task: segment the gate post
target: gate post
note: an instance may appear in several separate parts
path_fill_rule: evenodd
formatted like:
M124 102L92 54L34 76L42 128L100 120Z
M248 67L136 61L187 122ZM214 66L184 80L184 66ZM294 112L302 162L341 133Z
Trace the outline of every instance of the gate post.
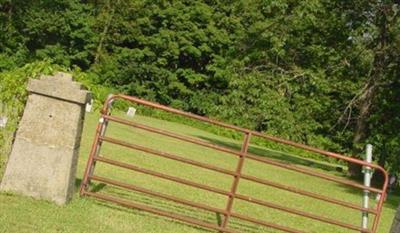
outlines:
M110 111L112 106L114 95L110 94L107 98L102 110L101 111L102 116L101 117L97 125L95 137L89 156L80 187L80 196L83 196L85 191L86 191L90 182L90 178L89 177L93 175L95 169L96 163L94 159L94 157L99 155L102 142L99 137L103 137L105 135L108 124L108 120L104 119L104 115L110 115L111 113Z
M27 88L30 94L18 129L12 150L0 188L1 190L14 192L41 199L45 199L63 205L71 199L75 185L76 169L86 103L90 100L90 93L82 88L80 84L73 81L71 75L64 73L58 73L54 76L42 76L40 80L30 80Z
M370 187L371 183L372 173L372 169L369 167L364 167L364 171L363 169L364 175L364 186L369 187ZM367 144L366 147L366 155L365 160L367 163L371 163L372 161L372 146L371 144ZM369 192L368 190L364 190L363 193L363 208L369 208ZM368 212L363 212L362 215L362 228L364 229L368 229Z
M250 139L252 135L250 132L246 132L244 138L241 151L241 154L238 161L236 170L236 174L234 178L234 180L232 184L230 194L231 192L231 196L229 196L227 205L226 209L227 213L221 225L222 228L226 228L228 224L229 219L230 219L233 206L233 204L238 187L242 172L246 155L247 154L250 142Z

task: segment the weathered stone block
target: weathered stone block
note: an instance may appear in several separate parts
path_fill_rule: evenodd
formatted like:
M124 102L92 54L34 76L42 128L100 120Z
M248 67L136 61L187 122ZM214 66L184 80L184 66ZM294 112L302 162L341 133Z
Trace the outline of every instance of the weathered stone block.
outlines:
M37 198L53 201L58 204L64 204L70 200L73 194L77 162L85 110L85 105L90 99L90 93L82 88L80 84L73 81L70 75L63 73L58 73L54 77L44 76L39 80L30 80L27 88L30 93L19 127L13 147L0 188L4 191L11 191Z

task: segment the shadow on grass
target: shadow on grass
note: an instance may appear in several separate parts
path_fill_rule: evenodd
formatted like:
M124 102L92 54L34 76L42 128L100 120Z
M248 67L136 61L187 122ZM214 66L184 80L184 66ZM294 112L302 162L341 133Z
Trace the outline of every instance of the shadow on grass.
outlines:
M392 209L396 210L400 204L400 193L397 191L398 192L389 194L385 202L385 207L388 207Z
M338 166L334 165L330 165L325 163L321 163L317 161L307 159L294 156L288 154L253 146L249 146L249 152L256 155L263 157L267 157L287 164L291 164L304 166L312 168L320 169L329 172L334 172L342 177L356 182L362 184L362 181L357 179L353 179L347 176L342 172L338 171ZM229 142L197 135L200 138L214 144L221 146L239 151L241 150L241 144L237 143ZM392 194L390 194L384 204L386 208L397 209L400 202L400 196L395 194L395 193L400 194L400 190L396 190L396 192ZM360 199L362 196L362 190L358 189L339 183L334 184L345 189L346 192L357 195L360 195ZM371 195L371 198L375 198L375 195Z
M291 164L305 166L331 172L336 172L342 168L339 166L331 165L313 160L299 157L284 153L272 150L269 150L265 148L261 148L256 146L250 145L248 151L253 154L263 157L267 157L273 159L278 160L287 164ZM196 136L211 143L221 146L239 151L241 150L241 145L237 143L229 142L224 141L212 138L201 136Z
M198 232L215 232L204 228L199 227L195 225L188 224L184 222L161 216L144 211L139 209L131 208L124 207L116 204L99 200L93 198L91 198L95 200L96 205L98 205L102 207L107 208L113 211L124 212L122 213L133 214L139 216L143 218L147 218L151 217L153 219L161 220L163 221L172 223L188 227L198 230L200 231Z
M103 194L134 203L138 203L154 209L156 209L171 213L174 213L178 215L188 217L200 221L217 225L221 225L224 216L210 211L203 210L174 202L142 193L133 191L129 191L117 187L107 186L101 183L96 184L92 184L92 192L101 192ZM167 217L165 218L161 216L149 213L140 209L123 207L117 204L96 199L97 198L92 198L97 205L106 207L115 211L121 211L126 213L138 215L144 217L149 217L166 221L200 230L203 232L215 232L201 227L176 220ZM256 227L241 221L232 218L228 226L241 232L260 233L261 231ZM78 178L76 184L80 184L80 180Z
M139 209L129 208L124 207L116 204L105 202L100 200L96 200L96 204L103 207L108 208L114 211L118 211L123 212L130 214L134 214L143 217L149 217L167 222L173 223L179 225L196 229L202 232L216 232L216 231L203 228L199 226L187 223L167 217L165 217L147 212ZM228 227L232 229L239 230L239 232L258 233L265 232L254 226L245 223L241 221L234 220L229 223ZM193 215L198 212L193 211ZM217 219L217 224L221 224L218 221ZM204 220L198 219L199 220L205 222ZM214 224L211 222L207 222L209 223Z
M387 198L384 202L384 208L389 208L395 210L397 209L400 204L400 190L398 189L393 192L388 194ZM342 188L348 193L350 193L356 195L360 195L360 201L363 195L363 190L361 189L351 187L343 184L338 183L334 184ZM371 192L370 197L370 199L375 200L370 203L371 207L375 208L377 206L371 204L375 202L377 203L379 201L375 201L377 195L375 192ZM380 189L382 188L382 184L380 187L378 186L374 188ZM350 180L357 181L359 180L347 178ZM357 182L361 184L363 183Z
M75 180L75 191L79 190L82 180L83 179L77 178Z
M98 192L105 188L107 185L103 183L99 183L97 184L92 183L91 182L90 187L89 187L92 192ZM78 178L76 178L75 181L75 192L79 192L80 186L82 182L82 179Z

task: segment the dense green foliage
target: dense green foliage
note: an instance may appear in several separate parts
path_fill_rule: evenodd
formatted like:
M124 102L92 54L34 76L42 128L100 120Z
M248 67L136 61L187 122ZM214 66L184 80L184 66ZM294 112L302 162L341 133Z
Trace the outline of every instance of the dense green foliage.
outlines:
M203 0L189 1L168 1L104 0L88 1L68 0L42 1L0 0L0 72L12 74L14 81L2 78L0 83L6 81L6 93L23 93L23 84L25 77L18 76L18 67L45 59L60 68L70 70L82 70L80 79L93 89L99 101L107 94L98 85L106 86L127 94L138 96L202 115L207 115L239 125L331 150L360 156L363 145L369 142L375 145L377 162L394 172L400 171L400 164L397 157L400 152L400 134L396 131L400 126L400 34L399 5L393 1L340 1L315 0L305 1L279 0L260 1L256 0L214 1Z
M0 134L0 167L4 168L5 159L8 152L10 151L10 147L13 139L13 135L17 127L21 114L22 114L27 94L25 90L28 77L34 78L41 73L51 73L50 65L43 62L38 62L33 64L29 64L21 68L10 71L3 71L0 75L0 116L7 116L8 120L6 127L1 129ZM0 176L2 175L3 169L0 169Z

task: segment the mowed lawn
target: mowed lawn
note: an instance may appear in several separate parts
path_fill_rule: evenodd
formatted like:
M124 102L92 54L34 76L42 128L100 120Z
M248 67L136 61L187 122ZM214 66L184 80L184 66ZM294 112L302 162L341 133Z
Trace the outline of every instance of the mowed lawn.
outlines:
M0 193L0 232L110 232L114 233L131 232L139 233L152 232L158 233L165 232L213 232L200 228L138 210L121 207L117 205L87 197L80 198L77 191L73 199L67 206L58 206L49 202L36 200L9 193ZM221 153L204 147L188 143L114 123L110 123L107 133L109 137L167 152L197 161L204 162L227 169L236 170L237 157L225 153ZM110 144L105 142L101 152L102 156L203 184L229 191L233 178L229 176L145 153ZM226 207L227 197L124 169L98 162L94 175L105 177L211 206L222 209ZM270 202L357 225L361 223L361 214L357 211L261 185L241 180L238 189L239 193ZM362 199L361 192L342 185L279 168L246 160L244 167L244 173L332 197L338 199L360 204ZM270 209L242 201L236 200L233 207L235 212L243 214L269 222L295 228L303 231L321 233L356 232L298 216ZM94 192L109 195L123 199L217 224L224 218L214 213L193 208L155 197L102 184L94 181L89 188ZM151 126L198 138L212 143L240 150L241 142L213 134L196 128L173 122L138 115L132 120ZM344 175L336 171L337 165L315 161L288 154L283 154L258 146L251 145L250 151L261 156L269 157L287 163L293 163L299 166L310 166L317 171L339 176ZM77 190L81 181L98 120L98 115L93 113L86 116L77 176ZM378 232L388 233L399 199L392 195L387 199ZM276 230L262 227L232 218L228 226L241 232L281 232Z

